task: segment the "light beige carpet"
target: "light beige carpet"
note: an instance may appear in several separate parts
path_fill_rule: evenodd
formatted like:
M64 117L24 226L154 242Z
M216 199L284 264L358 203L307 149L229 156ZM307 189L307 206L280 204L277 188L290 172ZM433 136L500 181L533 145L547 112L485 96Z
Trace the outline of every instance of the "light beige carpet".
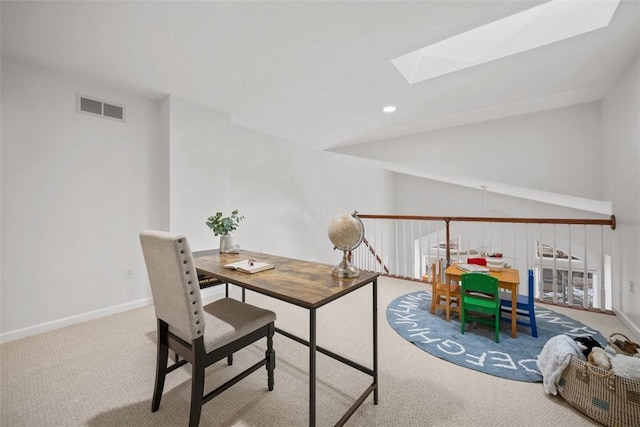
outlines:
M0 345L0 426L182 426L187 424L189 414L190 374L187 366L168 375L160 410L154 414L150 410L155 364L155 321L153 307L150 306ZM514 426L575 426L596 424L566 404L561 397L544 395L541 383L516 382L465 369L429 355L400 337L387 323L385 313L387 304L397 296L423 288L423 284L381 277L378 294L380 390L380 404L374 406L370 396L348 422L352 426L429 426L433 425ZM267 391L266 371L259 370L203 406L201 426L308 426L308 348L276 334L275 345L277 360L275 390ZM371 367L371 291L369 287L355 292L318 310L318 344ZM371 382L369 377L323 355L318 355L317 426L333 425ZM249 292L248 301L273 309L278 315L277 326L304 337L308 337L308 314L305 310ZM263 353L264 347L256 345L236 354L233 367L221 362L208 369L206 386L209 390L257 360ZM632 336L615 316L557 308L562 312L598 330L605 336L617 331ZM235 288L232 296L240 296Z

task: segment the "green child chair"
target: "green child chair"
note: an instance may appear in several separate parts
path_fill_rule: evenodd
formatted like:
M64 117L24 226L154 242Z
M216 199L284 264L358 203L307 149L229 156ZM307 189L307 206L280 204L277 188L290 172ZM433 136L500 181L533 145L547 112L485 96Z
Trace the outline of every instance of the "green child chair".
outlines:
M460 320L461 320L461 333L464 334L466 322L471 321L495 326L495 341L499 344L500 312L500 301L498 289L498 279L488 275L480 273L466 273L461 276L461 290L462 300ZM491 319L484 317L473 316L468 313L471 312L494 316Z

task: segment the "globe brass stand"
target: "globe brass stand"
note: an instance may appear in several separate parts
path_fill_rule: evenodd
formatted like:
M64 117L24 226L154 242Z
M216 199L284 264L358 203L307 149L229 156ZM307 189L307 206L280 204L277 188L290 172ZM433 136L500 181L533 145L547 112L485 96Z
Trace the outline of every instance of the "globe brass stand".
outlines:
M352 265L348 260L347 253L350 252L345 250L343 253L343 258L340 264L337 265L332 268L332 276L338 278L355 278L359 276L360 270L356 267Z

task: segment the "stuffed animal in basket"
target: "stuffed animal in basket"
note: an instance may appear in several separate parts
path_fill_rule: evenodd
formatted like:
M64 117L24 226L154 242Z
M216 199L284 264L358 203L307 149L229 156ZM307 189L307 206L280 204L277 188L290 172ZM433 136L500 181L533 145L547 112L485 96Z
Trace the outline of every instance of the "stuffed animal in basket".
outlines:
M600 367L607 370L611 369L611 364L607 355L604 349L600 347L593 347L588 357L588 362L592 364Z
M618 353L635 356L636 357L640 357L640 346L628 339L622 339L611 336L609 340L610 345L616 349ZM624 338L627 338L622 335Z
M586 359L589 356L593 348L603 348L598 341L594 339L591 335L587 335L589 336L573 337Z

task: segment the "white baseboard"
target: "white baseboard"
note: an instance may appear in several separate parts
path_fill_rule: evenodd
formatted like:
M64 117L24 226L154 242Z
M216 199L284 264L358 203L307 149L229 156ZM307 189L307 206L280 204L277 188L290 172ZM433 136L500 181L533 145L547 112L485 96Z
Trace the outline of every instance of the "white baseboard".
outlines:
M152 297L142 299L102 309L76 315L20 329L0 334L0 343L3 343L55 330L60 328L77 324L87 321L119 313L152 304L153 302ZM222 287L206 288L201 291L201 295L203 299L219 294L223 291Z
M632 339L635 337L628 337L631 339L635 342L636 342L640 341L640 328L631 322L631 321L625 314L620 312L614 311L615 314L625 326L627 326L634 334L636 339Z

